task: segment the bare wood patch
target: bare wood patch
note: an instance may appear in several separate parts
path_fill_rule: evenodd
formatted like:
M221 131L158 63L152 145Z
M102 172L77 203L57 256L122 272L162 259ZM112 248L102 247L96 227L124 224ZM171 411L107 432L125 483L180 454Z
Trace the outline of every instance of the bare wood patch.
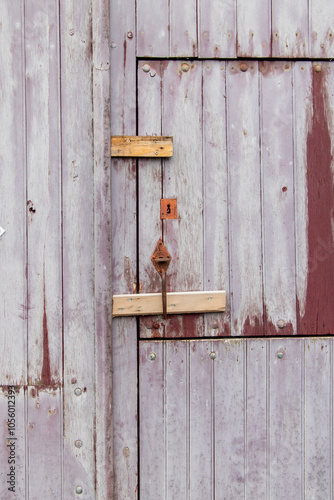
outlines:
M113 136L111 139L111 157L169 157L173 156L173 138L168 136Z
M224 312L226 304L226 291L210 291L208 292L179 292L167 294L167 314L174 314L199 313L212 312ZM162 301L160 293L150 293L146 294L140 294L118 295L113 295L113 317L122 316L151 315L162 314Z

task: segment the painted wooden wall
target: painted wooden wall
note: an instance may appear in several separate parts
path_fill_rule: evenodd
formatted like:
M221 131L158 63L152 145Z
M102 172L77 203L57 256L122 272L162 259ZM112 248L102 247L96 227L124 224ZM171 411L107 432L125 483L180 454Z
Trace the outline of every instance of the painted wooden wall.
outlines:
M333 387L332 383L333 285L333 93L333 7L329 1L255 2L221 0L172 2L126 0L111 3L112 135L173 135L174 157L166 160L112 161L113 293L156 292L161 290L160 280L149 259L161 235L173 258L167 274L169 291L226 289L227 307L225 314L171 316L164 322L160 316L135 319L116 318L113 323L114 397L115 498L137 498L138 487L140 498L332 498ZM161 197L178 199L178 220L160 221ZM139 378L139 409L136 400Z
M0 226L6 231L0 238L1 303L0 397L1 401L0 462L0 499L42 499L111 498L111 362L110 339L111 305L110 193L109 122L110 79L109 74L109 2L85 0L81 2L50 0L1 0L0 5L0 32L1 146L0 184L1 190ZM7 489L11 463L15 491ZM15 418L14 434L9 434L8 418ZM14 412L9 410L10 397L15 401Z

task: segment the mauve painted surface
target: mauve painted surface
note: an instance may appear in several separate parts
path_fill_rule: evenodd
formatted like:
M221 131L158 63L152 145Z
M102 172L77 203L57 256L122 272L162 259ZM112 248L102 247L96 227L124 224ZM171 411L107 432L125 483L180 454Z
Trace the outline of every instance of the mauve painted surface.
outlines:
M332 58L334 53L334 29L333 18L334 10L333 3L327 0L296 0L292 2L285 0L276 1L262 0L255 2L244 0L198 0L197 6L195 0L188 0L181 2L169 1L146 0L137 2L137 23L138 41L137 56L142 57L191 57L232 59L236 57L261 58L271 57L282 58Z
M333 387L331 376L333 372L332 339L320 338L278 338L274 339L257 339L140 341L140 458L141 462L140 494L145 498L175 499L174 491L183 492L191 498L239 499L332 498L333 492L331 478L332 465L330 436L333 424ZM153 352L157 356L153 361L149 357ZM217 359L209 358L213 351ZM277 356L281 351L283 358Z
M137 318L118 318L113 321L113 345L112 356L113 378L112 410L113 416L113 499L136 498L138 494L138 470L137 387L138 383L137 366ZM137 42L136 33L135 0L115 0L110 3L111 59L111 135L137 135L136 124L136 48ZM112 242L112 285L113 293L132 293L137 291L137 224L136 159L118 159L111 162Z
M0 364L1 368L0 381L1 385L16 384L26 384L27 370L26 366L27 334L26 229L26 171L24 98L25 90L24 67L24 24L23 1L16 0L10 3L1 1L0 6L2 25L0 32L0 50L2 63L0 69L2 111L0 117L1 132L0 139L1 145L0 162L0 184L2 188L1 201L0 226L6 231L0 238L0 263L1 281L0 302L2 347L0 351Z

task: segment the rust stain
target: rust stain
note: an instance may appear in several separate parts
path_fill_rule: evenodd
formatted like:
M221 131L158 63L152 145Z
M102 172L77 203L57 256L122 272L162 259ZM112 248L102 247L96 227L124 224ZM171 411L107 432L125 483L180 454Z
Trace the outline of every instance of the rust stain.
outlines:
M42 384L47 386L51 386L53 381L51 379L50 356L49 349L48 326L47 323L46 302L45 283L45 263L44 261L43 278L43 306L44 304L43 311L43 362L41 378Z
M325 87L326 71L319 72L313 71L312 77L313 95L313 109L312 126L307 138L307 178L308 200L308 274L305 312L302 318L298 313L298 333L302 335L309 334L323 334L334 333L334 310L333 306L334 284L334 245L332 231L334 220L334 201L332 168L331 139L326 113L329 108ZM297 301L297 309L299 305Z

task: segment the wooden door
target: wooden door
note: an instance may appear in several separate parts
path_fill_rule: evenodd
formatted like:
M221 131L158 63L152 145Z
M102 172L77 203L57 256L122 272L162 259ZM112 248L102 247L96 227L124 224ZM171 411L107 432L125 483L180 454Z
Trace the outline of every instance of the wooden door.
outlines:
M188 1L181 3L138 2L137 9L131 0L113 7L125 24L112 23L112 79L112 135L171 135L174 139L173 159L118 160L113 163L113 293L160 292L162 283L149 258L161 236L172 258L167 274L167 291L227 290L227 305L225 313L170 315L166 321L159 317L114 319L114 408L115 498L230 499L333 498L333 383L333 207L333 102L332 29L322 21L318 2L279 3L261 2L261 10L248 2ZM178 219L160 221L160 198L177 198ZM330 4L323 8L329 14Z

